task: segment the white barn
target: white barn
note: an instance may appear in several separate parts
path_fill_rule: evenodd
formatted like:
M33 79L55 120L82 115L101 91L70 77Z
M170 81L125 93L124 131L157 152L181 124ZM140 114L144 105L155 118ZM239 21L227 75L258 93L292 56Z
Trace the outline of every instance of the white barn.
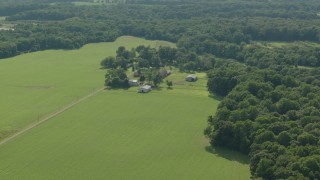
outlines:
M184 79L187 81L192 82L197 81L197 76L195 74L191 74L189 75Z
M138 80L129 80L129 82L128 82L130 86L139 86L139 84Z
M143 85L145 86L141 86L138 91L138 93L146 93L151 91L151 89L152 91L151 86L147 85Z

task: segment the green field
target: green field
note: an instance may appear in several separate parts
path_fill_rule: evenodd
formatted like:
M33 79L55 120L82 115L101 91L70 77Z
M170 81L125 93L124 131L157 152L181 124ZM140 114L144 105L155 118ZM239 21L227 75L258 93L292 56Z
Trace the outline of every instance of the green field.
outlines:
M103 3L93 2L72 2L74 5L79 6L90 6L103 5Z
M119 3L124 3L124 0L113 0L116 2L112 3L109 3L108 0L94 0L92 1L83 2L79 1L71 2L74 4L80 6L88 6L103 5L115 5Z
M89 44L78 50L50 50L26 54L11 58L0 60L0 87L1 91L0 98L0 140L9 134L24 127L53 112L87 94L103 86L103 77L106 70L100 70L99 62L105 57L110 55L114 55L116 50L120 46L125 46L129 48L135 47L139 45L162 46L174 46L174 44L161 41L149 41L139 38L124 36L111 43L105 43Z
M316 47L320 47L320 44L318 43L306 41L302 41L288 42L271 42L261 41L257 41L255 42L254 43L254 44L266 47L267 48L281 48L291 46L293 45L298 46L303 46Z
M202 133L206 125L206 117L216 109L219 101L209 98L202 86L205 79L201 78L198 82L191 85L189 83L177 85L178 81L183 74L175 72L171 77L176 85L171 91L164 87L159 90L155 90L148 94L140 94L136 93L137 86L126 90L106 90L49 121L0 147L0 179L143 179L249 179L249 171L246 157L238 153L223 149L213 153L207 149L208 144Z
M206 89L206 78L205 73L197 73L199 80L194 83L185 82L184 77L188 74L179 72L173 68L173 74L166 78L174 81L173 89L167 89L164 82L160 87L147 94L136 93L137 86L126 90L105 90L44 123L0 146L0 179L46 180L51 179L178 179L249 179L250 175L247 157L235 152L224 149L213 150L208 147L208 143L203 134L203 130L206 126L207 116L214 113L219 101L210 97ZM114 54L118 46L124 45L129 48L137 46L141 44L155 46L175 46L167 42L157 41L149 41L132 37L121 37L116 42L110 43L89 44L78 50L67 51L61 50L52 50L27 54L0 61L0 87L2 91L0 104L1 110L0 116L2 131L18 130L38 120L102 86L105 70L99 69L99 63L102 58Z

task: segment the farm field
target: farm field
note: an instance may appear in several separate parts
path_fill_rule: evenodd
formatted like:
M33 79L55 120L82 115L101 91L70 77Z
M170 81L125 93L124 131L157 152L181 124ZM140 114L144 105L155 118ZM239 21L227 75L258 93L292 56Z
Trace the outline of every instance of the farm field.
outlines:
M193 83L184 81L187 73L182 73L172 67L173 74L166 78L173 81L173 89L168 89L163 82L159 88L147 94L136 94L138 87L133 87L126 90L105 90L67 110L50 120L24 133L0 146L0 179L24 179L28 180L65 179L192 179L249 179L250 175L247 157L239 153L224 149L212 150L203 134L206 123L207 116L214 113L218 105L219 101L210 97L206 88L206 73L197 73L199 80ZM114 55L117 48L123 46L130 48L140 45L161 46L176 46L172 43L161 41L149 41L134 37L124 36L111 43L89 44L78 50L50 50L22 55L12 58L0 60L0 87L2 91L0 105L0 130L2 138L30 125L86 95L102 87L105 70L100 69L99 62L106 56Z
M124 2L120 0L118 1L110 2L107 0L95 0L93 1L89 1L85 2L83 1L79 1L71 2L74 4L79 6L84 5L90 6L101 5L105 5L103 6L109 5L113 5L124 3Z
M0 87L1 91L0 98L0 140L15 132L35 122L51 113L56 111L68 104L75 101L81 97L86 95L103 86L103 77L106 70L100 70L99 62L106 56L114 55L118 46L123 46L130 48L140 45L161 46L175 46L171 43L162 41L150 41L138 38L127 36L119 37L115 42L105 43L89 44L78 50L50 50L25 54L11 58L0 60Z
M292 45L312 47L320 47L320 44L315 42L303 41L287 42L275 42L275 41L273 42L258 41L254 42L255 44L269 48L281 48L286 47Z
M219 102L209 97L204 85L206 80L203 73L199 75L199 81L195 83L181 82L186 75L178 72L174 69L172 75L167 78L174 81L174 87L170 90L164 86L147 94L136 93L137 87L133 87L127 90L106 90L68 110L51 120L8 142L0 147L0 179L124 179L220 179L241 180L250 178L247 158L239 153L223 149L211 151L203 134L203 130L206 126L207 115L214 113Z
M104 3L96 2L84 2L78 1L80 2L71 2L75 5L78 6L93 6L100 5L104 5Z

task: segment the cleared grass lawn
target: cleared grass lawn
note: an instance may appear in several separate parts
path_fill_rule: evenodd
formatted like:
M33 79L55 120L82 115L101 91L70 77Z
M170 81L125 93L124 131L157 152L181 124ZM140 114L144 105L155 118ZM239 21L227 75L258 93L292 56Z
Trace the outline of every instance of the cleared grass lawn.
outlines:
M215 111L219 102L209 97L202 85L205 81L204 77L192 85L188 84L177 84L185 74L174 73L171 77L176 85L170 90L164 87L146 94L136 94L137 86L126 90L106 90L69 110L49 121L0 147L0 179L80 179L160 179L224 179L229 180L243 179L250 179L249 169L246 157L238 153L223 149L212 151L207 147L208 143L203 134L203 130L206 126L206 117Z
M255 43L255 44L266 47L267 48L281 48L290 46L294 45L299 46L303 46L316 47L320 47L320 43L311 42L307 41L302 41L286 42L280 42L264 41L257 41L253 43Z
M98 6L105 5L103 3L95 2L71 2L75 5L78 6L95 6L100 5Z
M1 91L0 96L0 139L5 137L14 132L32 123L74 101L80 97L85 95L103 86L103 77L106 70L100 70L100 61L105 57L115 54L116 50L119 46L124 46L128 48L132 48L141 45L149 45L155 47L160 45L165 46L175 46L174 44L162 41L150 41L139 38L127 36L119 37L115 42L105 43L89 44L78 50L50 50L26 54L6 59L0 59L0 87Z
M110 3L106 0L103 1L99 0L95 0L93 1L83 2L79 1L71 2L74 4L80 6L97 6L95 5L104 6L115 5L119 3Z

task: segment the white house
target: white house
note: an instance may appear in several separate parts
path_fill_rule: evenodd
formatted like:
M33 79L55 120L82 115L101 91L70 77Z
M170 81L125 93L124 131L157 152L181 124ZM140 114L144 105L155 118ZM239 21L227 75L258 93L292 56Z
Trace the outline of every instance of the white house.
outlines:
M189 75L184 79L187 81L192 82L197 81L197 76L195 74L191 74Z
M138 91L138 93L146 93L150 91L151 91L151 86L147 85L143 85L145 86L141 86Z
M130 86L139 86L139 84L138 80L129 80L129 82L128 82Z

